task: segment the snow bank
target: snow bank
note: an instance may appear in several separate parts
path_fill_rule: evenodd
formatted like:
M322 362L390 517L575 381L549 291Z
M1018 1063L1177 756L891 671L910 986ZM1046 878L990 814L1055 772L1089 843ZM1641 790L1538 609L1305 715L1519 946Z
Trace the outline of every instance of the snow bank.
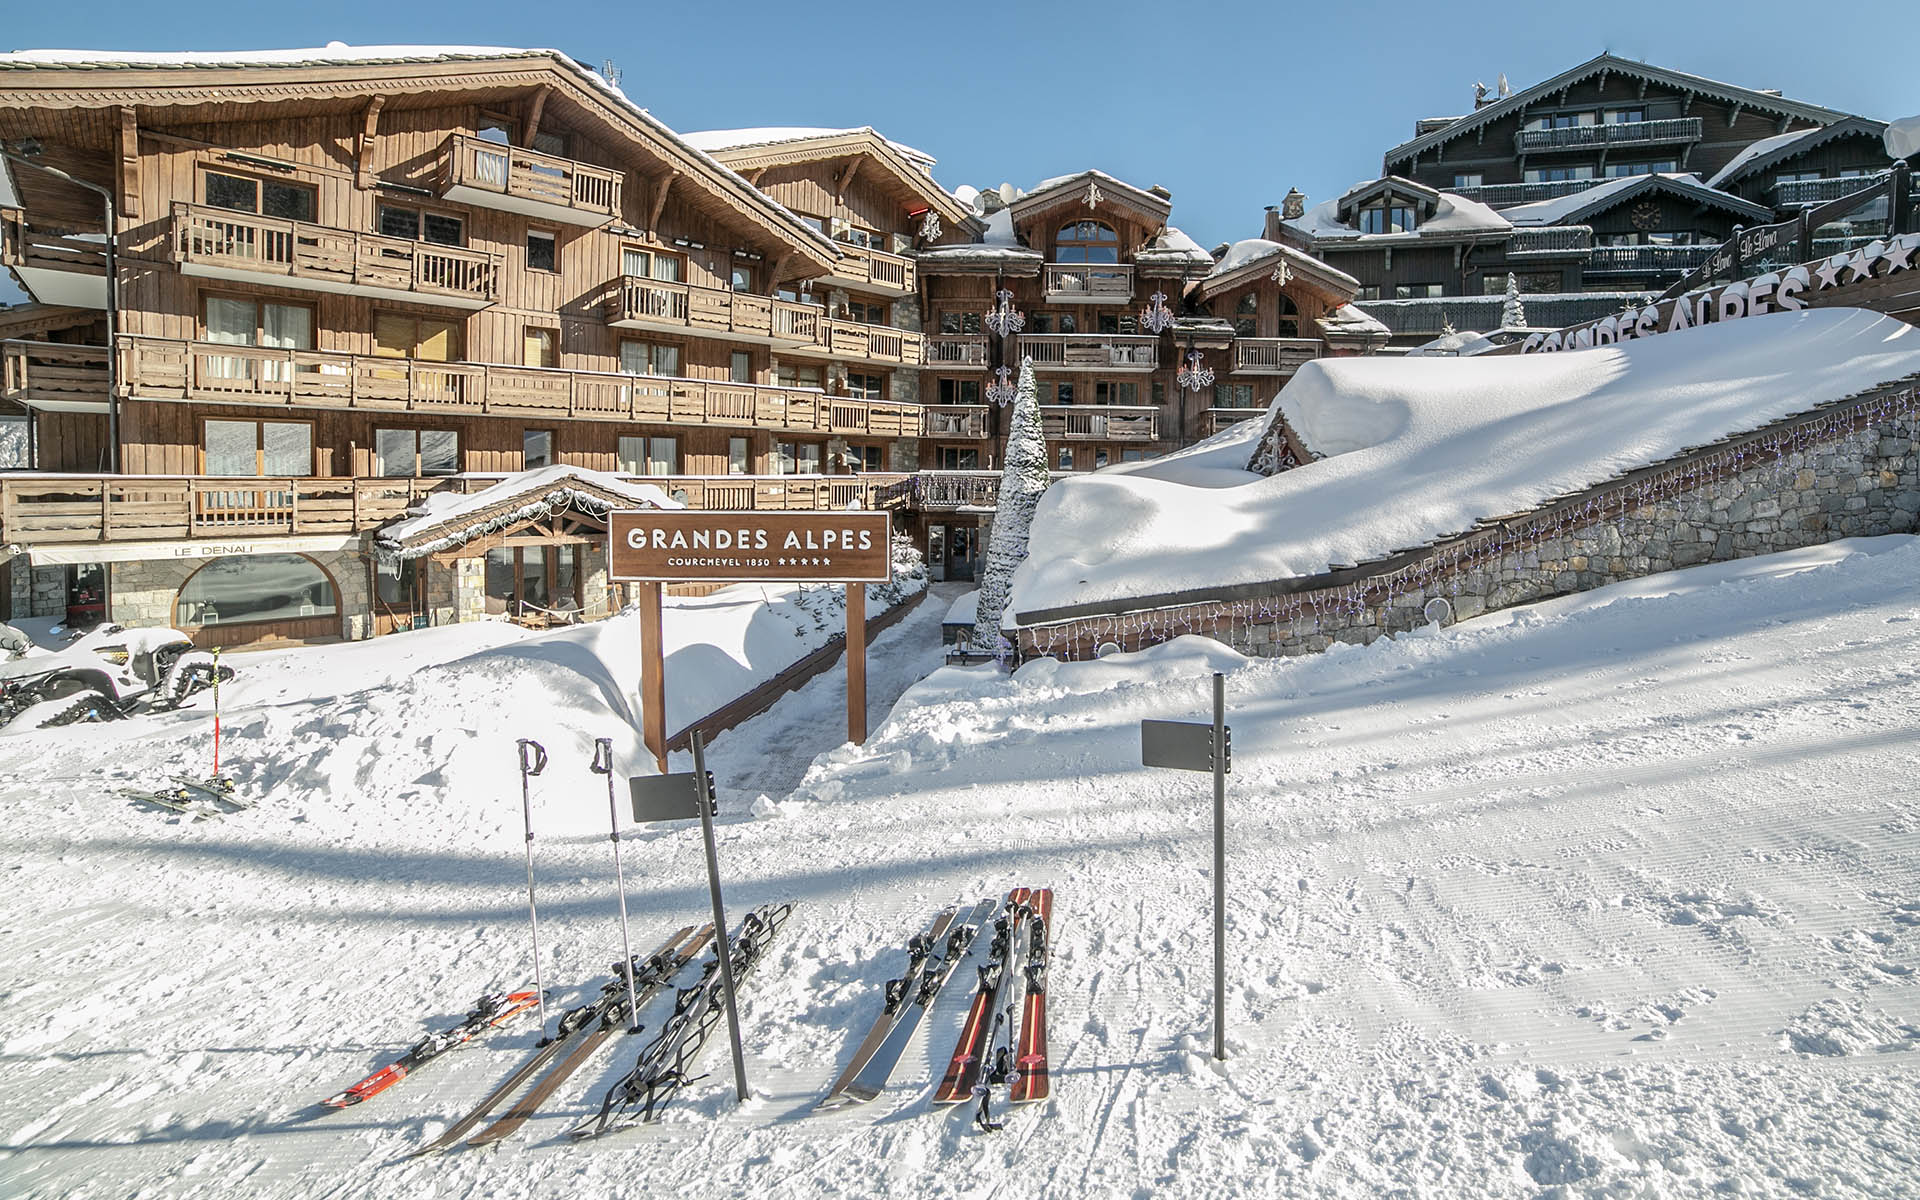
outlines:
M1562 355L1558 364L1522 357L1320 359L1305 365L1279 394L1276 406L1321 461L1265 478L1241 470L1232 449L1250 443L1252 434L1213 440L1163 460L1163 471L1126 470L1063 478L1048 491L1035 518L1032 554L1015 577L1010 610L1017 613L1226 585L1308 576L1464 531L1481 519L1526 510L1559 495L1920 370L1920 330L1865 310L1823 309L1710 325L1684 334Z

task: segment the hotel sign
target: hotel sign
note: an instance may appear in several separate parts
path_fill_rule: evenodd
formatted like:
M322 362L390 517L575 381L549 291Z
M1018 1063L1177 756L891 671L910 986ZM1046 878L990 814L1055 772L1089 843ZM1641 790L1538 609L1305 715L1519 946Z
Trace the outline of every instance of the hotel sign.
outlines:
M608 512L610 578L618 581L884 583L890 579L890 515L884 512L836 511L798 512L646 510Z

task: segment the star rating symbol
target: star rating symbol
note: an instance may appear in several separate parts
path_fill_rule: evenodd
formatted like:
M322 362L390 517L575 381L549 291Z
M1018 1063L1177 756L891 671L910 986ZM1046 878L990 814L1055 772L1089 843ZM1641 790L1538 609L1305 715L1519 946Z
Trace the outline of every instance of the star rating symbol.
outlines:
M1920 240L1911 235L1904 235L1888 242L1878 261L1885 264L1884 274L1890 274L1896 271L1911 269L1911 260L1916 250L1920 248Z
M1814 272L1819 281L1819 289L1823 290L1837 286L1839 282L1838 277L1847 265L1847 255L1836 255L1823 262Z
M1848 283L1871 278L1873 262L1885 248L1877 242L1848 256L1846 268L1849 273Z

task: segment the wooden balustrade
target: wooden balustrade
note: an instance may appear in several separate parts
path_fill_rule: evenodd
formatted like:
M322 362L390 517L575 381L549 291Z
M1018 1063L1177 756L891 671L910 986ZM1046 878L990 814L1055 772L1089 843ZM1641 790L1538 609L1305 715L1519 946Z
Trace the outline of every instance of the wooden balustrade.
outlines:
M1630 122L1603 122L1546 129L1524 129L1515 134L1516 152L1699 141L1703 135L1702 118L1684 117Z
M1717 244L1655 245L1611 245L1594 247L1585 269L1587 274L1610 273L1647 273L1690 270L1700 266L1720 248Z
M1267 410L1262 408L1239 408L1217 407L1206 410L1203 416L1204 436L1210 436L1243 421L1263 417Z
M912 502L915 508L934 511L961 509L991 509L997 505L997 492L1001 477L1001 472L932 471L917 473L912 480Z
M103 347L24 340L0 341L0 395L15 402L48 406L105 406L107 402L107 350Z
M1047 300L1052 303L1122 303L1132 300L1133 288L1133 266L1118 264L1077 264L1047 263L1044 269L1044 288Z
M399 518L429 491L450 484L451 480L424 478L255 478L34 475L0 477L0 539L23 545L218 537L356 534Z
M1018 354L1032 357L1036 366L1086 370L1152 370L1158 367L1159 337L1150 335L1096 334L1031 334L1018 337Z
M916 268L913 259L836 240L835 249L842 255L831 271L832 279L885 291L901 293L912 292L917 286Z
M386 296L430 302L440 298L463 307L481 307L499 300L503 256L454 246L395 238L179 202L172 207L171 254L185 273L228 278L271 277L296 287L349 294Z
M86 238L47 234L29 228L21 212L0 212L0 265L18 269L66 271L105 276L106 272L104 238Z
M985 406L959 405L925 405L921 410L920 437L933 437L973 439L988 437L990 428L989 411Z
M1054 440L1149 441L1158 440L1158 408L1146 406L1055 405L1041 407L1043 436Z
M925 340L925 363L929 366L945 366L952 365L983 367L989 362L987 341L984 335L930 335Z
M521 147L511 147L462 133L450 136L443 150L441 189L443 196L475 204L551 217L574 224L596 226L620 215L624 173Z
M1281 338L1236 338L1233 345L1234 363L1232 371L1249 374L1291 374L1305 363L1319 357L1322 352L1322 343L1317 339Z

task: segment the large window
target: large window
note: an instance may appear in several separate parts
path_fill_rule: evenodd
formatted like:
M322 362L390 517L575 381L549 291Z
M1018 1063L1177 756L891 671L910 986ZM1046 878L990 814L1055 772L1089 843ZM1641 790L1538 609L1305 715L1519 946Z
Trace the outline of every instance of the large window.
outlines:
M777 474L788 475L802 474L817 475L821 473L822 457L822 446L817 443L784 441L775 443L774 463Z
M981 403L981 385L978 379L939 379L938 384L939 403L946 405L977 405Z
M464 356L463 326L459 323L394 313L375 312L374 317L375 356L396 357L438 362L460 361Z
M1096 332L1103 334L1133 335L1137 333L1137 318L1131 314L1116 314L1102 313L1097 316Z
M224 557L212 560L195 572L180 589L177 618L185 626L209 626L330 616L338 614L334 585L323 570L310 560L296 553Z
M644 436L621 436L618 445L619 471L624 474L662 476L678 474L678 447L676 437Z
M463 244L463 220L458 216L414 207L382 203L377 208L377 231L384 236L456 246Z
M1358 228L1364 234L1402 233L1414 231L1417 225L1417 216L1413 206L1400 204L1374 205L1360 211Z
M1131 406L1137 404L1137 385L1132 382L1113 382L1099 381L1094 384L1094 400L1095 404Z
M255 477L303 477L312 475L312 426L305 422L293 422L207 419L204 424L202 473L212 476Z
M235 297L207 296L204 301L204 340L215 344L290 350L312 349L313 343L313 310L305 305L276 303ZM291 367L288 361L276 359L257 363L258 372L253 371L254 360L238 356L207 359L208 371L224 378L257 378L284 382L290 378Z
M978 334L982 332L982 314L977 311L949 311L939 314L939 330L942 334L957 335Z
M677 377L681 376L681 349L678 345L627 340L620 344L621 370L627 374Z
M403 429L376 429L375 434L375 473L384 477L432 476L456 474L459 470L458 433L452 430Z
M206 170L203 176L205 203L213 207L311 223L316 219L317 191L312 186Z
M1055 261L1063 263L1081 263L1111 264L1119 262L1119 246L1117 234L1111 227L1100 221L1088 219L1069 223L1061 227L1055 238Z
M1662 160L1649 162L1620 162L1610 163L1607 168L1607 175L1611 178L1631 177L1655 173L1672 173L1677 168L1672 160Z
M625 275L668 282L678 282L683 278L684 272L681 260L677 255L636 247L624 247L622 254L622 270Z

